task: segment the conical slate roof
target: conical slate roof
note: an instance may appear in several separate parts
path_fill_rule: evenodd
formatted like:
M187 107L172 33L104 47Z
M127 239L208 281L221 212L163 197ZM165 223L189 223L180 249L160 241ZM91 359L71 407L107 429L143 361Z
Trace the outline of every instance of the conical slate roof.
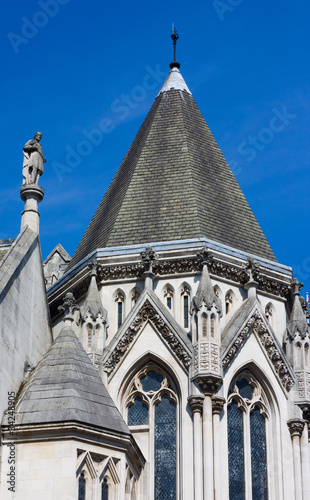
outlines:
M111 184L90 223L70 263L70 268L97 248L110 247L206 237L211 240L272 260L276 260L267 240L203 117L200 112L178 69L173 67L119 168Z
M110 431L131 434L127 426L84 349L73 331L64 328L30 377L26 387L16 408L16 424L52 423L59 422L77 421L82 423L96 426Z

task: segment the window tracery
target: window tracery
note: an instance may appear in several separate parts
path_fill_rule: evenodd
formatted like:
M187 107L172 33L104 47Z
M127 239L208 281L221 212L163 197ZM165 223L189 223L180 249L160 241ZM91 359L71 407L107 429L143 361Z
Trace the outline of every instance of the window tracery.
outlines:
M164 297L166 305L172 312L173 310L173 302L174 292L171 286L167 285L164 291Z
M267 434L266 429L269 416L267 399L260 384L249 372L243 372L232 383L228 400L227 416L228 438L229 491L229 498L235 500L268 500L267 442Z
M125 404L128 413L128 424L133 432L138 431L138 426L147 432L148 446L150 455L154 459L150 461L152 483L150 500L161 500L165 498L171 500L176 500L177 486L176 472L177 468L177 399L175 386L166 372L156 365L149 364L136 374L129 388Z

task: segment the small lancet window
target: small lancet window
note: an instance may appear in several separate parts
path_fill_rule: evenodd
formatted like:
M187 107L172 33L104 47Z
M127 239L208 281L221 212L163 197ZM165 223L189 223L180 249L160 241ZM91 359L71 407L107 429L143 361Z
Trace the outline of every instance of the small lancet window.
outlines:
M140 292L137 290L133 290L132 294L131 295L131 308L133 308L137 301L140 295Z
M89 323L88 322L86 329L87 327L87 342L88 348L89 350L92 346L93 327L93 325Z
M207 337L207 316L204 312L201 317L202 325L202 335L203 337Z
M228 291L225 296L225 309L227 315L232 309L233 305L233 296L232 291Z
M307 342L304 347L305 357L305 367L308 368L310 367L309 350L309 345Z
M164 295L166 302L167 307L171 310L173 309L173 291L169 286L165 289L164 294Z
M124 296L122 292L118 292L115 298L116 306L117 307L116 312L117 324L117 328L120 328L121 324L122 325L124 313Z
M101 500L109 500L109 489L107 479L105 478L102 484L101 493Z
M215 336L216 320L215 316L213 313L211 316L211 337L214 338Z
M190 295L190 291L188 287L186 286L185 285L181 291L181 295L183 303L183 325L185 329L189 328L189 311Z
M85 500L86 484L84 473L82 472L79 477L78 486L78 500Z
M268 303L265 309L265 316L270 325L272 325L273 315L273 308L272 304Z
M302 365L302 347L300 342L298 342L295 344L296 348L296 365L297 367L301 367Z

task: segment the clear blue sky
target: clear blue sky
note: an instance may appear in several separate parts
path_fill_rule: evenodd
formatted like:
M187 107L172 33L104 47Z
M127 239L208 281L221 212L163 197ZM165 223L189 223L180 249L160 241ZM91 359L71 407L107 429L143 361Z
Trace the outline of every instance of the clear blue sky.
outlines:
M59 241L72 256L93 214L159 90L172 58L170 31L173 20L180 35L177 54L182 74L244 192L279 261L294 268L296 277L305 283L303 293L310 292L309 197L309 25L310 4L308 0L291 1L275 0L233 0L193 2L109 2L73 0L14 1L5 3L5 13L1 18L1 48L2 52L1 103L1 173L0 238L18 235L23 204L18 195L22 179L22 146L39 130L43 132L42 145L47 160L45 173L40 182L46 191L41 207L41 240L44 259ZM107 128L91 151L83 151L85 135L100 124ZM85 154L68 168L67 153L80 149ZM157 71L157 80L146 76Z

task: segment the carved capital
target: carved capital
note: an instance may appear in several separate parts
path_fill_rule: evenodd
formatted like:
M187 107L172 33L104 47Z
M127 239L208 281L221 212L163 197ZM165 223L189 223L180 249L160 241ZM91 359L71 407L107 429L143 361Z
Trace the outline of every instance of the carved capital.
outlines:
M300 419L292 419L287 422L287 423L291 436L292 437L296 436L301 437L302 432L305 424L304 420Z
M204 397L200 396L191 396L188 398L188 402L191 409L192 413L199 412L201 415L203 407L203 403Z
M226 402L225 398L218 396L212 396L212 410L213 414L220 414L222 411L224 407L225 402Z
M211 377L202 377L197 379L200 388L204 395L212 396L214 393L218 391L218 389L222 382L222 378L215 377L209 376Z

